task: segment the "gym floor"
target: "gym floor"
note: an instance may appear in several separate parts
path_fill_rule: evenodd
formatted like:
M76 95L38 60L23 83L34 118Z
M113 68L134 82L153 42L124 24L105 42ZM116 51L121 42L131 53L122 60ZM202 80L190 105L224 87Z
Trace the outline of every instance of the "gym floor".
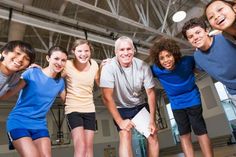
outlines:
M217 147L213 148L214 153L214 157L236 157L236 144L232 145L230 145L221 147ZM184 157L184 154L183 153L178 153L180 154L171 155L167 155L162 157ZM195 151L195 156L198 157L203 157L202 153L200 152L202 151Z

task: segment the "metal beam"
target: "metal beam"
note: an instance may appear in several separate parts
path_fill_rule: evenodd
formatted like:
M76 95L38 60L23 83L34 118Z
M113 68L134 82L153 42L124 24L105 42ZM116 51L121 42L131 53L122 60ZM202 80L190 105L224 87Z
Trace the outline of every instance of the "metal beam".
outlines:
M105 15L127 24L138 28L143 29L150 32L150 33L154 33L159 35L171 38L187 46L191 46L190 45L187 41L176 38L161 32L155 28L148 27L142 24L131 19L127 18L123 16L117 15L115 15L108 11L97 7L87 3L80 0L67 0L70 2L76 4L80 6L82 6L88 9Z
M38 28L39 28L55 32L75 37L84 38L84 32L82 31L67 27L55 23L51 23L47 21L45 21L24 15L21 14L13 11L12 16L12 21L24 24ZM112 46L113 48L114 44L114 40L97 35L96 35L92 33L88 33L88 40L106 45ZM0 9L0 18L2 18L8 20L9 14L9 10ZM138 47L138 49L139 53L143 54L148 55L148 50L144 48L140 47Z

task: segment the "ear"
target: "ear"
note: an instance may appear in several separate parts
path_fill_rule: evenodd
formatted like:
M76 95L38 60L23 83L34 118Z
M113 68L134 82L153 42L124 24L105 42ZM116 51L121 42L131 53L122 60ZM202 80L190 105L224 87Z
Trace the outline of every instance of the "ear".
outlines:
M47 54L46 59L49 63L50 58Z
M5 58L8 53L9 52L3 51L1 55L3 55L1 56Z
M236 1L235 3L232 8L233 8L233 9L236 14Z

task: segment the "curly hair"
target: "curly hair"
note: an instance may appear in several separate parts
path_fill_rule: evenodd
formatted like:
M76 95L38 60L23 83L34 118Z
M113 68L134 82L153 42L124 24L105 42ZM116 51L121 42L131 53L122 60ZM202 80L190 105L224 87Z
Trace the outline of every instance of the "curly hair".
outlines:
M160 63L159 56L162 51L167 51L173 55L175 60L175 64L179 62L181 58L180 48L177 43L172 39L166 38L162 38L159 40L154 41L154 42L151 48L150 47L150 51L149 60L150 60L152 64L156 64L159 68L164 69L164 68Z
M204 29L205 30L207 30L207 26L204 20L202 19L204 18L193 18L189 20L190 21L185 22L182 28L182 34L186 40L187 38L188 40L186 32L190 29L198 26Z

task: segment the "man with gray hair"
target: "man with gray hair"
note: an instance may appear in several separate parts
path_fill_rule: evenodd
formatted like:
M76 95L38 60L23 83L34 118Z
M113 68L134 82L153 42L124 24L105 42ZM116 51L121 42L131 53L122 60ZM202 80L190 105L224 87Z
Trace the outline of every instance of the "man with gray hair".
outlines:
M135 125L131 120L141 109L145 107L150 113L150 119L149 128L151 135L147 138L148 148L148 157L159 157L159 146L157 134L156 120L155 116L156 110L155 85L153 78L152 73L148 64L143 61L139 59L134 57L135 48L132 40L125 36L123 36L116 40L115 45L115 54L116 56L112 58L110 62L105 65L101 71L100 86L102 88L103 98L104 103L113 117L116 126L119 133L120 142L119 147L119 157L133 157L132 148L132 129ZM145 100L145 94L142 89L145 89L148 100L148 104Z

